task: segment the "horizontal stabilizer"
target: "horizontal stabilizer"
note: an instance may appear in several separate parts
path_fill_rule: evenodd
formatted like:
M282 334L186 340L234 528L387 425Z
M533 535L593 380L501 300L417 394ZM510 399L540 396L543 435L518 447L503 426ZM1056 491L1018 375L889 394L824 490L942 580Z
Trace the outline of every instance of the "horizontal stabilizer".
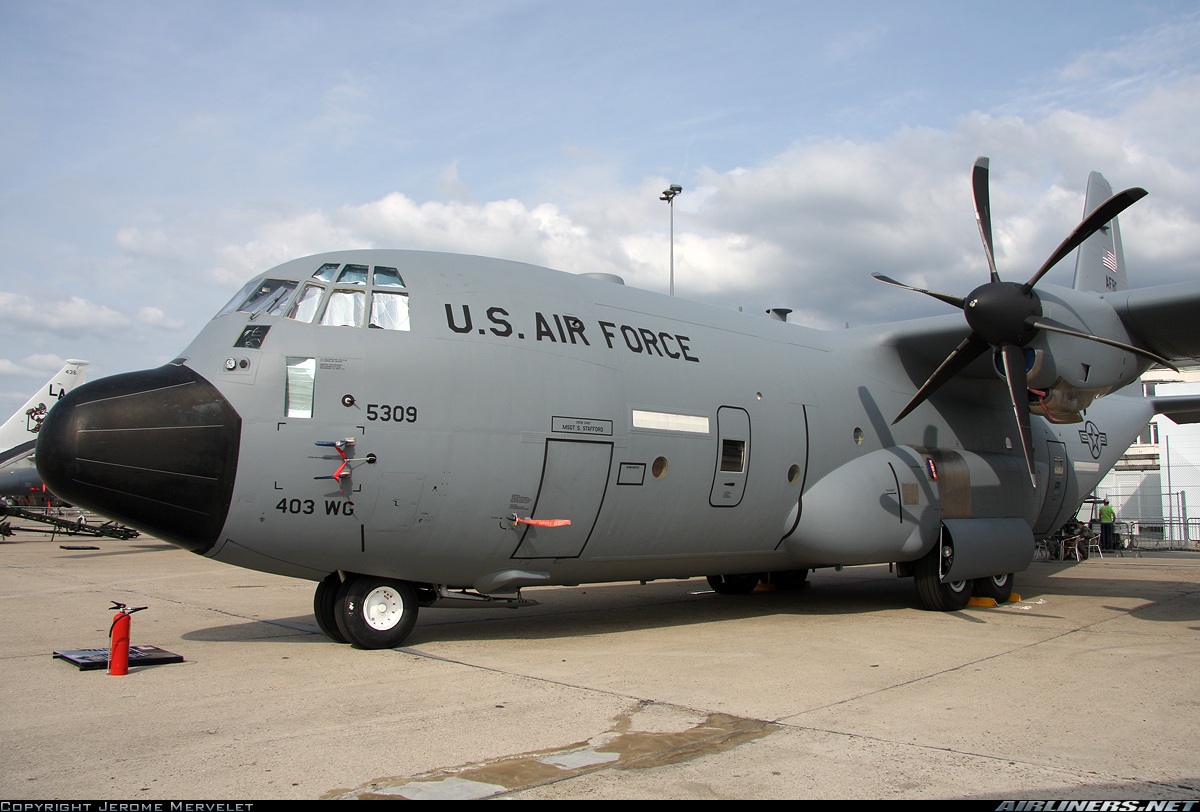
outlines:
M1200 395L1176 395L1172 396L1157 396L1150 399L1156 414L1164 414L1176 423L1183 424L1196 423L1200 422Z

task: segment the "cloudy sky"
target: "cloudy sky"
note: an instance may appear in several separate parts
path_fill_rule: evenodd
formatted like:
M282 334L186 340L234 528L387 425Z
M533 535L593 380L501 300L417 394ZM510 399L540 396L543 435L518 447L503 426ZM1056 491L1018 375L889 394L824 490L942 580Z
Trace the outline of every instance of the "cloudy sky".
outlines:
M9 414L68 357L91 360L93 377L157 365L176 356L205 322L252 275L296 256L347 247L421 248L497 256L578 272L613 271L637 287L667 291L668 210L658 193L676 182L676 295L728 308L792 307L795 321L832 328L947 312L944 304L873 282L871 271L961 295L987 279L970 200L969 170L976 155L990 155L998 264L1005 279L1026 279L1081 217L1087 173L1099 169L1117 189L1142 185L1151 195L1121 217L1131 284L1161 283L1200 276L1200 15L1193 2L788 2L708 0L390 0L186 2L0 0L0 411ZM1046 280L1069 284L1070 260Z

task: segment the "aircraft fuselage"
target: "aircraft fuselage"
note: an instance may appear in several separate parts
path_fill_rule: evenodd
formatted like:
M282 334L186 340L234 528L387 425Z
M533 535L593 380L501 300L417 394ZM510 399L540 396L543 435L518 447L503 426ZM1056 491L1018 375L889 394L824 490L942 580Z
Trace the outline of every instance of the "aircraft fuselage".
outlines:
M1151 414L1140 400L1107 397L1088 410L1088 424L1108 439L1088 443L1082 426L1035 421L1036 490L1014 439L1005 385L995 374L957 380L896 427L889 424L927 370L908 370L880 328L822 331L637 290L607 281L498 260L420 252L372 250L312 256L267 271L210 323L170 366L100 381L75 392L47 419L37 457L47 482L59 495L202 554L239 566L316 580L340 571L500 595L530 585L798 570L830 565L917 561L930 552L948 518L960 534L1006 532L1003 522L1020 520L1042 536L1066 520ZM976 574L1022 570L1032 536L998 559L975 564ZM373 268L357 282L337 283L338 268ZM570 520L555 527L522 521Z

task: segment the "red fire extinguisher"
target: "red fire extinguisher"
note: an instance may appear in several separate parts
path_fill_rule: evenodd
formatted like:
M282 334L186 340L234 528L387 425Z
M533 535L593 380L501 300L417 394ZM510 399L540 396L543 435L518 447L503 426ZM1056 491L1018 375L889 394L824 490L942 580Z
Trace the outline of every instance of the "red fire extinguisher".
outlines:
M131 608L122 603L113 601L113 606L109 608L117 610L110 627L110 647L108 675L126 675L128 671L128 654L129 650L131 621L129 616L134 612L149 608L144 606Z

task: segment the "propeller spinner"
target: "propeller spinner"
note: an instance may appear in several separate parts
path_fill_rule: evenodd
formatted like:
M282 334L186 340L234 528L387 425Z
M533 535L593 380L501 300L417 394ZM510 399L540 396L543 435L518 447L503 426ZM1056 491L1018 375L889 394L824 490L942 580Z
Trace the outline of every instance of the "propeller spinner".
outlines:
M1075 336L1119 348L1173 368L1172 364L1160 356L1118 341L1073 330L1044 317L1041 302L1033 287L1051 268L1124 210L1148 193L1136 187L1115 194L1089 214L1050 256L1037 272L1024 284L1002 281L996 269L992 237L988 180L989 160L982 156L976 160L971 178L976 216L990 271L990 281L975 289L965 298L909 286L881 274L872 275L885 283L925 294L963 310L972 332L938 367L892 423L899 422L947 382L990 348L999 353L1031 481L1036 486L1028 394L1025 346L1043 330Z

